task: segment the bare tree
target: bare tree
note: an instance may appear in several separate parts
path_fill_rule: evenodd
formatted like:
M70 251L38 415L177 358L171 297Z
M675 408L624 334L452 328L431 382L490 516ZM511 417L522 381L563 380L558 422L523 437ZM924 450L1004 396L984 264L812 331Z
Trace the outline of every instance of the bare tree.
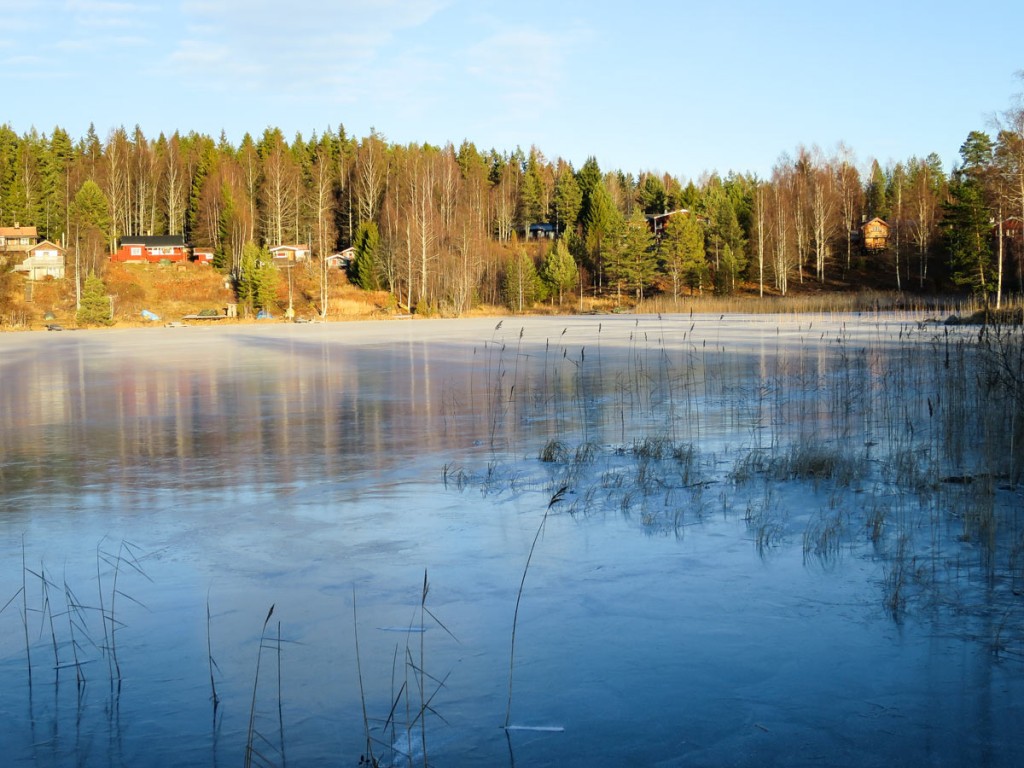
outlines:
M320 317L326 317L328 298L328 256L336 241L336 232L333 214L333 206L338 175L336 155L327 136L317 144L311 171L312 175L311 201L316 227L316 236L315 251L318 259L320 294Z
M168 234L175 235L184 233L184 214L187 202L187 189L185 183L185 172L182 161L179 136L176 132L166 143L160 162L161 186L161 195L167 223Z
M105 195L109 203L111 214L111 225L108 233L110 250L114 250L119 237L136 233L132 232L129 201L131 194L131 173L129 140L123 126L111 132L103 155L107 167Z
M758 285L759 297L763 298L764 294L765 259L769 220L767 208L768 193L763 182L757 181L755 185L753 200L753 231L758 269Z
M264 160L260 197L262 217L262 230L264 241L274 246L285 242L286 229L297 213L298 198L300 183L298 168L283 141L277 136Z
M824 158L816 147L807 174L810 209L812 238L815 258L815 274L819 282L825 282L825 266L831 252L832 243L837 227L838 198L836 193L835 176L830 161Z
M354 171L357 200L357 222L376 221L384 195L388 185L389 161L387 149L380 135L371 129L371 135L362 141L357 151Z
M842 226L845 240L845 269L848 273L852 266L852 252L853 248L852 231L859 221L862 208L862 202L863 192L859 174L852 151L841 143L836 153L838 166L836 170L838 190L841 201Z

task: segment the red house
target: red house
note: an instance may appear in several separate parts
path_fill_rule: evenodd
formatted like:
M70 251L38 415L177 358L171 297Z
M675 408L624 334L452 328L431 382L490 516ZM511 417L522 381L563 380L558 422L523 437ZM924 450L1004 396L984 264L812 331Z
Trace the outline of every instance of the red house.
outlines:
M184 262L189 259L190 251L182 235L163 235L159 236L125 236L120 239L118 251L111 255L111 262L158 263L165 260L173 262Z

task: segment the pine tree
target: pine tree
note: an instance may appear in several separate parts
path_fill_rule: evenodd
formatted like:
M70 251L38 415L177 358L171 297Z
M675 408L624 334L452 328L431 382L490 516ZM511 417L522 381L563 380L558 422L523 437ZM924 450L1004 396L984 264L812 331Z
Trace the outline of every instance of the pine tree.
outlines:
M649 174L644 177L637 193L638 202L645 213L650 214L660 214L667 211L667 198L665 188L661 179L656 176Z
M654 239L644 215L637 209L629 219L621 220L612 237L612 244L608 251L607 263L606 267L609 281L615 285L618 294L622 288L631 288L637 300L642 300L645 288L652 282L657 270L657 257L653 248Z
M950 263L951 275L954 282L977 293L987 293L995 289L991 277L992 270L991 225L992 214L986 198L992 173L993 147L990 137L982 132L972 130L960 150L963 165L953 173L949 188L949 199L944 207L943 227Z
M695 291L700 292L707 279L708 273L706 259L703 227L695 214L689 213L680 213L670 217L660 244L665 271L672 283L674 297L679 298L681 286L685 284Z

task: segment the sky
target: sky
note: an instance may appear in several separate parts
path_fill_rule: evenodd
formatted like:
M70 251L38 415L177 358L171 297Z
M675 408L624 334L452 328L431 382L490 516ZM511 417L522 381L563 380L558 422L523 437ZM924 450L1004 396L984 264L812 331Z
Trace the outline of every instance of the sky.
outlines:
M279 127L289 139L344 127L347 134L361 139L374 130L393 143L461 144L466 139L482 150L538 149L549 161L562 157L578 168L592 155L603 170L668 173L682 180L698 180L706 173L750 172L766 178L780 158L802 146L832 155L845 147L861 167L937 153L949 170L970 130L994 131L999 114L1021 103L1023 59L1024 1L1002 0L973 4L943 0L840 3L829 0L730 1L480 0L0 0L4 34L0 40L0 120L21 134L33 129L49 134L56 125L81 139L91 123L104 140L115 127L141 127L146 136L194 131L238 143L246 132L258 137L269 126Z

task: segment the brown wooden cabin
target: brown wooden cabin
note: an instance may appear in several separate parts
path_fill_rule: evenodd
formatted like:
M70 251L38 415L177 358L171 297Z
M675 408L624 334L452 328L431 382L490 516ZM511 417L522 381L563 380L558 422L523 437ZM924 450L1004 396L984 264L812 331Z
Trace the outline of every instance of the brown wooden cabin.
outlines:
M888 244L890 229L889 224L880 218L876 217L865 222L860 225L860 239L862 247L865 251L872 252L877 252L885 250Z

